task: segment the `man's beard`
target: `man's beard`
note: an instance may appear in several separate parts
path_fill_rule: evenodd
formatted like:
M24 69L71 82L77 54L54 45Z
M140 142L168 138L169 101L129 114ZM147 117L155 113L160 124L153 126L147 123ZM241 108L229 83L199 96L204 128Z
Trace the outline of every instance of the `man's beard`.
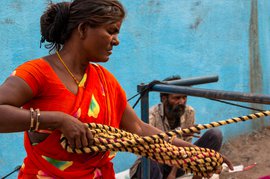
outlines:
M166 114L168 116L168 120L170 120L169 124L170 123L174 125L172 126L171 127L175 128L180 126L180 118L184 113L186 105L184 104L175 105L171 104L167 101L165 105Z
M176 118L174 119L179 119L183 114L185 110L186 105L180 104L182 105L173 105L168 103L167 106L167 112L170 116Z

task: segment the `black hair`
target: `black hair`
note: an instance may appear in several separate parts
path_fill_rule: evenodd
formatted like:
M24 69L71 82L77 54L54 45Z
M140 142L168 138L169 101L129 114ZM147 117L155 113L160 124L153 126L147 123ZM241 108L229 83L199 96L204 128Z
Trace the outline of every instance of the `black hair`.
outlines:
M125 11L123 5L117 0L75 0L71 2L49 3L48 7L41 17L40 19L41 35L41 44L45 41L49 43L45 45L45 48L49 49L50 51L55 50L60 50L63 46L65 42L69 39L72 32L80 23L86 23L93 28L96 27L102 26L102 25L115 23L124 19L125 15Z
M164 79L163 81L170 81L182 79L181 78L179 75L172 75L174 76L170 76ZM163 96L167 96L170 94L166 93L160 93L160 100L162 103L162 98Z

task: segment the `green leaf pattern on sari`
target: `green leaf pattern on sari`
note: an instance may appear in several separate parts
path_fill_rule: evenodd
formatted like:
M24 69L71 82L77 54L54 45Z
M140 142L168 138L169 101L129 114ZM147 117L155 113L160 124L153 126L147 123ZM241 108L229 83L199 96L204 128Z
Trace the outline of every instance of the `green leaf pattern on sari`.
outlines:
M94 96L93 94L92 97L92 98L90 103L88 112L88 116L91 117L97 118L100 111L100 107L97 101Z
M51 164L60 170L63 171L72 165L74 163L71 161L62 161L51 158L44 156L41 157Z

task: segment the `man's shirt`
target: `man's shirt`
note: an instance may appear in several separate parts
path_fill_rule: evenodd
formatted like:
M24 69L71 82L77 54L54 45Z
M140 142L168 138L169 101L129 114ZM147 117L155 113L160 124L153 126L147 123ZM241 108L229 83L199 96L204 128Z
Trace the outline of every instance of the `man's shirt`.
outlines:
M165 132L171 131L169 124L168 120L166 116L164 116L164 107L162 103L160 103L150 108L149 113L149 124ZM195 113L194 109L190 106L186 105L185 110L182 116L179 118L179 122L181 129L187 128L193 126L195 122ZM184 137L183 139L188 142L191 142L192 138L193 137Z
M160 103L154 106L149 109L149 124L165 132L172 130L169 125L168 119L164 115L164 107L162 103ZM193 126L195 122L195 113L194 109L190 106L186 105L185 110L183 114L179 119L180 121L179 123L181 128L187 128ZM141 161L141 157L139 156L133 165L130 169L130 176L134 176ZM192 137L184 137L183 140L190 142L192 141Z

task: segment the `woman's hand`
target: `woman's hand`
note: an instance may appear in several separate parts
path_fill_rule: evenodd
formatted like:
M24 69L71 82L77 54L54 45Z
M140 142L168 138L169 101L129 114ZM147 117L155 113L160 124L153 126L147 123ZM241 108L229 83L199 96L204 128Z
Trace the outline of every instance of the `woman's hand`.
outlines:
M91 132L85 124L80 121L76 118L67 114L63 113L62 114L62 115L59 129L67 139L69 144L70 144L71 148L77 148L86 147L93 144L93 136Z

